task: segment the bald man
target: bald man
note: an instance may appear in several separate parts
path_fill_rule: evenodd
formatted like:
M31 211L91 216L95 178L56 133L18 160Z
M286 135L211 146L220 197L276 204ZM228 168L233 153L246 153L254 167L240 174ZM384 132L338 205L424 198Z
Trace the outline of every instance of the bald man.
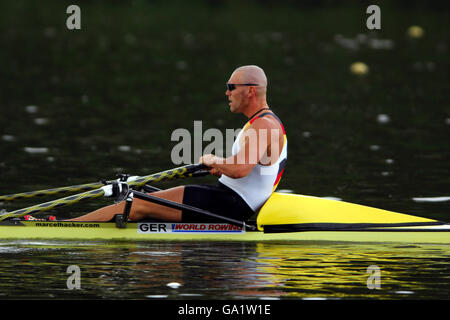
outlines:
M280 120L272 111L266 102L267 79L263 70L257 66L250 65L237 68L232 74L227 83L226 95L229 101L230 111L234 113L241 113L249 118L233 144L231 157L223 158L210 154L202 156L199 161L209 167L211 174L220 177L216 185L188 185L155 192L151 195L158 197L199 208L240 221L246 221L261 208L276 188L283 172L287 157L287 141L284 129ZM179 210L148 202L135 198L130 213L130 220L137 221L147 218L173 222L212 222L212 218L199 215L186 210ZM91 213L70 221L109 221L113 219L115 214L122 213L124 209L124 202L101 208Z

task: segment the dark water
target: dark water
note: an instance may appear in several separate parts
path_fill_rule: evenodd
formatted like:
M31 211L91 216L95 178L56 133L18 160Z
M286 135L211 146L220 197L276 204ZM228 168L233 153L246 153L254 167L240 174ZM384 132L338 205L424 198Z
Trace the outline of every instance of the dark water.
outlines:
M65 299L209 299L259 299L263 300L276 299L448 299L450 292L450 247L435 245L410 246L361 244L353 245L322 242L318 243L195 243L88 243L20 241L21 242L0 242L1 270L0 299L52 298ZM77 265L80 269L80 289L68 290L67 279L72 273L67 274L67 267ZM368 279L371 274L366 269L371 266L378 266L380 271L379 288L368 288Z
M4 194L111 179L119 172L141 175L176 167L171 161L171 150L177 144L169 139L176 128L193 129L195 120L202 120L203 128L240 128L246 119L228 112L224 84L235 67L246 64L257 64L264 68L269 79L268 103L284 122L289 140L289 162L279 188L303 194L332 197L395 211L449 221L450 174L449 21L448 7L417 2L381 2L382 30L370 31L365 26L366 8L355 1L280 5L270 1L246 1L237 6L226 1L192 2L108 1L78 1L82 11L82 30L69 31L65 25L67 3L63 1L2 1L0 5L0 194ZM150 243L113 244L50 242L2 242L0 248L0 294L2 298L136 298L140 299L293 298L447 299L449 294L448 247L313 243L290 244ZM50 212L64 218L81 214L111 202L97 200ZM66 268L76 264L81 268L82 290L68 290ZM367 268L371 264L381 268L381 290L367 290ZM34 199L2 204L0 208L9 211L50 199ZM350 73L349 66L358 60L369 65L369 73L361 77ZM406 32L411 25L420 25L426 33L420 38L411 38ZM183 284L178 290L166 287L171 281ZM212 176L193 181L198 183L214 182ZM163 188L175 186L178 182L158 185Z

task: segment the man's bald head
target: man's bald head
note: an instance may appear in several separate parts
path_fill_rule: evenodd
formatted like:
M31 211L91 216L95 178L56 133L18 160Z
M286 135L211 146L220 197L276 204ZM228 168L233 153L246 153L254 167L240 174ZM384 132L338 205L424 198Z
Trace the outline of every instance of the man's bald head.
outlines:
M238 68L233 72L232 77L234 76L238 78L240 82L238 83L251 83L258 84L257 90L258 96L266 94L267 86L267 78L262 68L255 65L249 65L245 66L242 66Z
M241 81L243 81L246 83L254 83L259 85L263 87L267 87L267 80L266 76L264 72L260 67L253 65L250 65L246 66L242 66L236 69L233 73L239 73L240 75Z

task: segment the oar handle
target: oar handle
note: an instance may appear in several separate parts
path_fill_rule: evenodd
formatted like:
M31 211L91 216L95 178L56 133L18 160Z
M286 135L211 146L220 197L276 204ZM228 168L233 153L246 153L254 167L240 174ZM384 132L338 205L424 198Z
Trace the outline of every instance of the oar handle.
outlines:
M203 164L194 164L193 166L188 169L191 173L192 171L191 176L194 177L199 177L203 176L210 175L210 171L209 173L210 168Z
M185 166L186 170L190 173L198 172L202 170L206 170L210 169L204 164L199 163L201 164L193 164Z

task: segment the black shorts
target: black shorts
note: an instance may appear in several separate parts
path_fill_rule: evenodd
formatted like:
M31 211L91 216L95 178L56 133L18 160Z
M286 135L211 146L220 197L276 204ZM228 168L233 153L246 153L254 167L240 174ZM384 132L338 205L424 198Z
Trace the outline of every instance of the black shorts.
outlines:
M183 204L189 205L198 208L208 211L215 214L220 215L240 221L246 221L255 213L242 198L235 192L226 186L219 182L217 185L186 185L184 191ZM217 218L207 216L187 210L182 210L182 222L225 222Z

